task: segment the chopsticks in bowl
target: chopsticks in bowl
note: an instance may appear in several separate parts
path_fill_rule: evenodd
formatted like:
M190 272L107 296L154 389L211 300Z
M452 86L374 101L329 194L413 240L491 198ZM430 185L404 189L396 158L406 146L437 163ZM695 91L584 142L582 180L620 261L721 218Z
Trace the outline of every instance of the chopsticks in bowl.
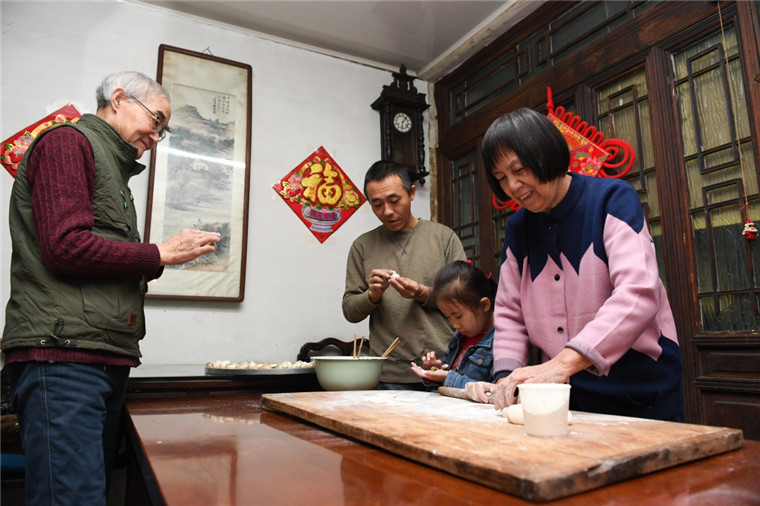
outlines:
M395 339L388 348L381 356L381 358L384 358L388 356L399 343L400 341L399 337L396 337Z
M357 335L355 333L354 335L354 336L352 358L359 358L361 354L361 352L365 338L366 337L362 336L360 342L358 350L357 351L356 342Z

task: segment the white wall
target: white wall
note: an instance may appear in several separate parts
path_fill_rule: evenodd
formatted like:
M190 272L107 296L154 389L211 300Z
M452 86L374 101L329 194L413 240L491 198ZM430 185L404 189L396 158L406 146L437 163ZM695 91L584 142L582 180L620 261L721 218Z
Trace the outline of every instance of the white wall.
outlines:
M250 64L253 70L252 145L247 264L245 299L242 303L193 303L169 301L146 301L148 333L142 345L143 364L188 364L220 359L268 361L294 360L302 343L331 335L350 340L354 334L367 335L367 321L353 325L345 321L340 308L347 252L355 236L379 224L367 203L321 245L270 187L322 144L360 189L366 169L380 156L379 116L370 106L385 85L393 82L390 72L282 44L253 33L150 7L116 2L1 2L0 20L2 24L2 140L71 100L81 112L95 112L94 90L106 74L121 70L139 70L155 77L159 43L201 52L207 48L216 56ZM9 290L10 243L7 216L12 178L2 170L0 213L2 249L2 323ZM130 182L143 226L149 177L147 170ZM417 217L430 218L429 184L419 189L412 209ZM417 83L418 89L426 89L425 83ZM148 154L140 161L149 165Z

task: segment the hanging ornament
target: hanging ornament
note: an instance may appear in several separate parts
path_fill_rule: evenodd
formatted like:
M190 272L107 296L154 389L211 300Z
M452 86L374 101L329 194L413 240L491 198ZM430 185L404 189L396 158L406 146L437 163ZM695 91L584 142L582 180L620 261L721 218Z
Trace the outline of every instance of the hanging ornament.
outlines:
M747 240L753 240L757 238L758 234L758 230L754 222L750 220L747 220L744 225L744 228L742 233Z
M749 218L750 212L747 193L745 191L744 196L744 203L742 211L742 215L746 217L742 234L747 241L755 240L758 235L758 230L754 222ZM725 33L720 5L718 2L717 7L720 26L724 60L725 58L726 69L728 69L728 45L725 37ZM739 164L741 171L741 176L742 186L748 180L745 176L745 169L743 161L742 151L739 138L736 138L736 145L739 156ZM733 81L731 72L727 70L729 79L728 88L730 103L734 103L733 96ZM739 131L737 115L734 115L734 125L735 133Z

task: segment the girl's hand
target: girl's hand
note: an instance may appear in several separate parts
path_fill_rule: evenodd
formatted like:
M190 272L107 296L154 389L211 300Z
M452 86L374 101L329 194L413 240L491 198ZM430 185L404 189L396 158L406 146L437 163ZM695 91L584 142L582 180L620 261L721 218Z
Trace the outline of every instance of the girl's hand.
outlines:
M433 350L422 356L423 368L429 370L434 367L438 369L444 368L441 360L436 360L436 354Z
M426 370L421 367L412 361L411 366L411 370L419 377L423 379L431 382L442 383L444 382L449 371L445 369L448 366L444 365L442 369L432 370Z

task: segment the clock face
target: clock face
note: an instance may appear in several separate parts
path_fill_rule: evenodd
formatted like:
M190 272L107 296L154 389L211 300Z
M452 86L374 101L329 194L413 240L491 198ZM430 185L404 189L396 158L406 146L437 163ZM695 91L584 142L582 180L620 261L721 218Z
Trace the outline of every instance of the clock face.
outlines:
M393 120L393 124L396 129L400 132L404 133L410 131L412 127L412 122L410 117L406 113L400 112L394 116Z

